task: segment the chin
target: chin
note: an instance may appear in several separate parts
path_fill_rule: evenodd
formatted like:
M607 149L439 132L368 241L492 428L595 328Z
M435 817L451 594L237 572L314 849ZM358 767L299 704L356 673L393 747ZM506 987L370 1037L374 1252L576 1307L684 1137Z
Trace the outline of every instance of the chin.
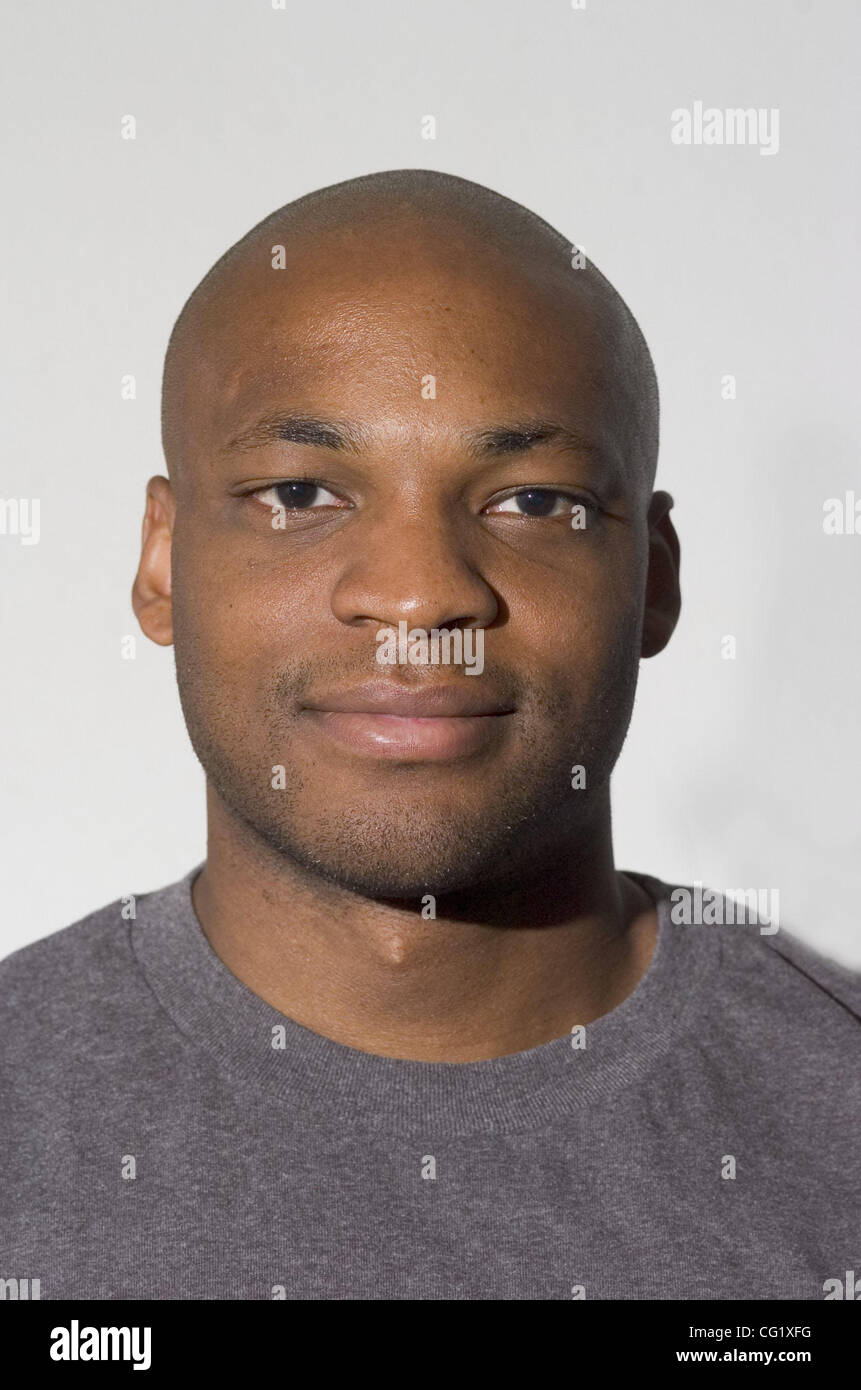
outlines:
M297 835L296 828L256 826L270 847L306 871L342 889L369 898L413 900L468 890L484 881L494 881L505 858L497 835L480 835L463 827L454 834L451 822L408 825L404 823L353 827L346 816L340 823L317 827L316 833L310 834L307 823Z
M307 869L342 889L367 898L418 901L427 895L436 897L473 888L482 877L481 868L471 856L468 862L461 859L440 863L439 859L405 863L403 859L377 858L367 854L350 857L330 858L317 854L301 855L293 851L292 856Z

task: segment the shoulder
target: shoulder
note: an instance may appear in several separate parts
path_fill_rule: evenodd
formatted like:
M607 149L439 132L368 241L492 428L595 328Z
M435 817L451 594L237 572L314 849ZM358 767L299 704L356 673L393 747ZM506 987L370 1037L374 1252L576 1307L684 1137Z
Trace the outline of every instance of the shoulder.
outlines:
M716 957L720 972L750 1000L762 1005L804 1002L808 1008L850 1025L861 1023L861 972L819 953L811 942L781 924L778 891L773 889L747 889L717 890L701 885L672 885L652 879L653 886L661 891L652 895L664 899L670 929L709 939L710 945L702 947Z
M775 912L739 913L738 896L696 887L666 889L668 932L684 934L690 945L686 960L702 963L701 977L708 983L693 1017L697 1046L717 1073L734 1078L732 1084L749 1096L758 1092L769 1114L777 1105L785 1119L802 1111L808 1116L848 1116L861 1102L861 972L819 953L809 941L786 928ZM747 906L754 906L752 889Z
M827 1011L846 1014L848 1021L857 1025L861 1024L861 971L822 955L808 942L789 932L784 931L767 938L768 948L777 961L772 961L772 969L783 978L787 974L808 996L812 994Z
M117 958L128 954L128 914L124 914L127 899L117 899L71 924L17 950L0 960L0 994L6 1010L32 1004L35 998L56 991L63 995L97 988L104 983L105 974L115 967Z
M79 1047L85 1036L92 1033L100 1013L114 1001L121 1006L124 983L133 967L127 922L123 917L121 899L92 912L76 922L12 953L0 962L0 1052L8 1065L24 1067L44 1051L66 1052L71 1044Z
M719 960L729 993L755 1018L759 1018L763 1029L788 1029L818 1051L827 1048L829 1040L861 1047L861 973L818 952L810 942L783 927L763 935L755 924L707 928L721 932Z
M70 925L13 952L0 961L0 1067L26 1071L48 1057L80 1056L98 1045L101 1037L122 1035L123 1020L138 1012L149 991L133 951L130 932L134 910L149 894L136 898L124 897L100 907Z

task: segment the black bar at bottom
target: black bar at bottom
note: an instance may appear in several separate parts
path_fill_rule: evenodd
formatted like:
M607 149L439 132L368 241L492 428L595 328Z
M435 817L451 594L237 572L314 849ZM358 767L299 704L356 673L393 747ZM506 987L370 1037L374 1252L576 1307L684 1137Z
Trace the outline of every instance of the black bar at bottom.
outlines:
M504 1369L513 1352L537 1378L561 1361L575 1376L596 1363L605 1372L655 1370L696 1365L781 1367L792 1364L814 1369L818 1375L856 1364L859 1335L858 1311L830 1301L692 1302L650 1301L570 1302L560 1324L548 1313L528 1317L529 1342L521 1338L516 1310L511 1306L502 1327L495 1316L486 1329L475 1303L465 1325L452 1325L457 1341L448 1342L447 1318L433 1303L407 1320L401 1302L393 1325L391 1311L376 1325L371 1307L363 1302L360 1325L331 1303L315 1314L308 1305L292 1313L279 1302L59 1301L7 1301L0 1308L4 1365L14 1361L18 1374L36 1371L58 1376L137 1373L138 1380L189 1370L257 1375L265 1367L308 1380L342 1362L347 1372L368 1371L427 1381L429 1374ZM535 1317L549 1317L546 1340L534 1341Z

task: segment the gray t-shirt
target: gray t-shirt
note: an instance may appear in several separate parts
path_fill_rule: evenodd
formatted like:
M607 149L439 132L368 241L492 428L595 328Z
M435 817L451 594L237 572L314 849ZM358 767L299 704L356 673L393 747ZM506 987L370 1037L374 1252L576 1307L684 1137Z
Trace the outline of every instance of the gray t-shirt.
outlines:
M119 901L8 957L0 966L0 1273L6 1298L35 1285L41 1299L700 1299L857 1297L851 1270L861 1276L859 979L781 932L766 935L755 925L678 925L671 919L668 884L631 873L659 903L659 936L652 964L629 999L585 1029L520 1054L468 1064L385 1059L338 1044L280 1015L237 980L212 951L195 917L189 892L199 865L177 883L128 903Z

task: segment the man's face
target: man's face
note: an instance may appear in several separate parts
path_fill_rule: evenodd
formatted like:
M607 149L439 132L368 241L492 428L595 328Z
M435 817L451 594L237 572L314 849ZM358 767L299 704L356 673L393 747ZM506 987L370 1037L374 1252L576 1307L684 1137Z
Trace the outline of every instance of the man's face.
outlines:
M617 425L612 375L589 309L554 272L538 274L466 240L458 249L391 231L368 244L347 234L315 242L286 270L270 269L264 251L202 317L200 362L185 371L182 399L185 458L173 485L172 604L177 676L189 733L211 784L226 807L277 851L335 882L372 896L409 897L513 880L596 821L606 808L607 782L629 723L640 650L648 544L645 485ZM472 676L463 665L380 665L378 633L404 620L410 629L483 628L484 670ZM271 438L260 422L288 412L337 423L350 445ZM582 448L562 436L526 441L488 432L536 421L553 422L583 439ZM406 689L418 698L406 713L434 715L436 692L444 685L454 701L431 723L411 723L388 697ZM585 768L585 786L571 786L574 765Z

